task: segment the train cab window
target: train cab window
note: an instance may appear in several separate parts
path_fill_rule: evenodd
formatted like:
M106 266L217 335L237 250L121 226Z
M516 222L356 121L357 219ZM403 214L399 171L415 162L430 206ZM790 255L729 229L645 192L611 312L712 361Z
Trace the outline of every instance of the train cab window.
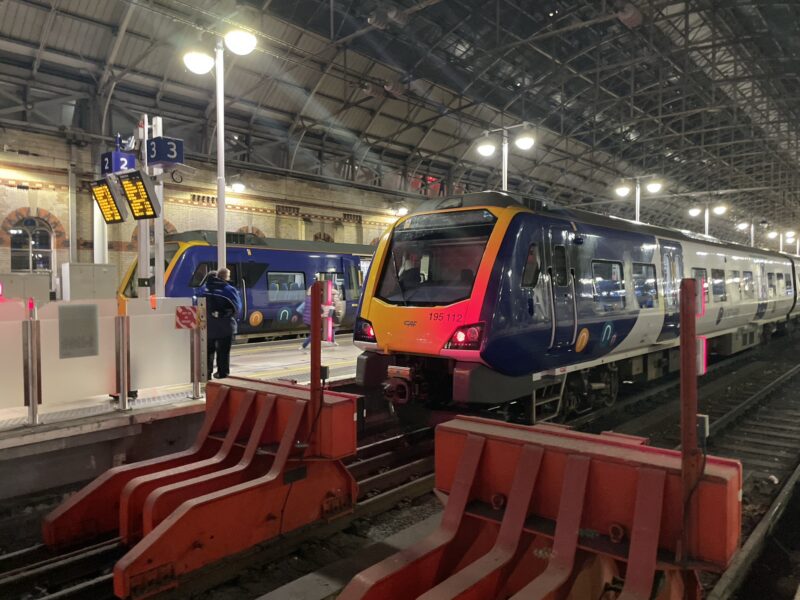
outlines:
M594 300L599 303L608 311L623 308L625 307L625 287L623 273L623 268L621 263L608 261L592 261L593 287Z
M725 285L725 277L724 270L718 269L711 269L711 285L714 302L722 302L727 301Z
M742 301L742 290L740 272L737 270L733 270L728 273L726 284L726 292L729 299L734 302Z
M768 298L772 299L777 296L776 279L774 273L770 272L771 273L767 273Z
M632 277L635 295L639 308L654 308L657 304L656 266L652 264L633 263L632 268Z
M755 290L753 277L753 273L750 271L743 271L741 286L742 284L742 294L745 299L755 299Z
M703 268L692 268L692 277L697 281L697 285L704 290L704 299L707 304L709 301L709 285L707 273L707 270Z
M197 266L188 284L189 287L200 287L204 281L209 272L216 269L216 262L200 262Z
M538 248L536 244L532 244L529 248L524 269L522 275L521 287L526 288L535 288L538 282L540 274L540 265L538 252Z
M301 272L267 272L267 280L268 302L302 302L305 298L306 292L305 273Z
M564 286L568 285L567 261L565 245L557 245L553 247L553 265L554 269L555 285L560 286Z

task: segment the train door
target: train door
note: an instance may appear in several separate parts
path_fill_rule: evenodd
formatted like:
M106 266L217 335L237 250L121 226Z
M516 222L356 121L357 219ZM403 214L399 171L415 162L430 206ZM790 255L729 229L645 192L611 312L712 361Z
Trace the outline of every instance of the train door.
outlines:
M241 321L249 328L256 330L260 329L265 320L263 310L267 303L267 287L265 274L268 267L267 263L254 260L247 260L247 262L238 263L238 277L234 280L232 272L232 281L236 281L242 300L242 314Z
M354 322L361 294L364 277L357 257L342 258L342 270L345 275L345 288L344 292L345 308L345 313L343 316L343 325L349 325Z
M659 240L661 252L661 274L663 287L664 309L664 322L658 341L670 340L678 337L679 333L680 314L679 301L680 283L683 276L682 248L679 243L666 240Z
M570 230L561 226L552 226L549 232L550 259L548 269L550 283L553 314L550 348L560 348L574 344L577 331L577 305L575 275L575 269L571 263L572 249L572 238Z

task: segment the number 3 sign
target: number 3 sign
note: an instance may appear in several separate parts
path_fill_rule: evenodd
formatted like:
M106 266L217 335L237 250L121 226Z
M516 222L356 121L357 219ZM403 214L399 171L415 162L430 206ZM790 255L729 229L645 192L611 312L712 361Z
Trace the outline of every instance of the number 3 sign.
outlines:
M163 137L156 137L147 141L147 151L148 165L153 166L169 164L184 163L184 153L183 140Z

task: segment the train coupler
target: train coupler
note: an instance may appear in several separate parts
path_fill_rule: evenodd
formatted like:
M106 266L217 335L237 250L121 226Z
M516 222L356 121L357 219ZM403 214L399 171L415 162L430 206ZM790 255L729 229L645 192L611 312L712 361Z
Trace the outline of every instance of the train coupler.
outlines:
M462 599L466 598L526 600L560 598L577 599L607 597L619 600L686 600L699 597L698 570L724 570L738 547L740 526L742 472L740 462L708 456L704 472L685 515L680 486L681 453L649 447L642 438L612 434L590 435L551 425L524 426L471 417L459 417L437 427L435 456L436 492L446 501L440 528L426 539L357 575L339 596L339 600ZM679 548L683 530L688 530L688 548Z
M114 567L114 592L120 598L143 598L177 586L183 576L205 566L316 521L329 520L352 511L357 495L356 482L340 460L356 453L356 396L326 391L319 411L312 410L311 389L302 386L233 377L208 383L206 416L194 445L185 452L113 468L67 500L44 519L43 532L45 543L52 548L63 548L96 536L119 535L130 548Z

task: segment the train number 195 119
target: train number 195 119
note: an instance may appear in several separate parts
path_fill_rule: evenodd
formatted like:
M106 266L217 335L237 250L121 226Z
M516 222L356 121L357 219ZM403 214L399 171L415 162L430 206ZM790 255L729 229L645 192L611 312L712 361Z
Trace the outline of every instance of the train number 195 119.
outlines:
M442 312L429 312L429 320L432 321L453 322L458 323L463 321L463 314L458 314Z

